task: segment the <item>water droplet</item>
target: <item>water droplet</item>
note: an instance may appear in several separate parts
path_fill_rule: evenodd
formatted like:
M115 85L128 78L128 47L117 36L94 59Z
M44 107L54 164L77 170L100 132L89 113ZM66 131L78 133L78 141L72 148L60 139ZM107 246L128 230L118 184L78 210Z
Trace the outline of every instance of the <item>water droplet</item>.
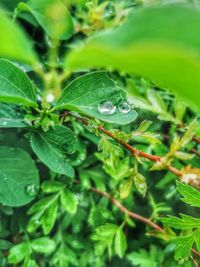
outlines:
M116 106L110 101L106 101L101 103L98 105L98 110L101 114L108 115L112 115L116 110Z
M53 102L55 98L53 94L51 94L51 93L46 96L46 101L49 103Z
M35 185L34 184L30 184L26 186L25 189L26 193L30 196L35 196L37 194L37 190Z
M37 97L37 101L40 102L42 102L42 99L40 95L35 96Z
M2 121L1 124L3 126L7 125L7 122L6 121Z
M125 113L125 114L130 112L131 108L131 106L128 102L125 102L121 103L118 107L118 108L121 113Z

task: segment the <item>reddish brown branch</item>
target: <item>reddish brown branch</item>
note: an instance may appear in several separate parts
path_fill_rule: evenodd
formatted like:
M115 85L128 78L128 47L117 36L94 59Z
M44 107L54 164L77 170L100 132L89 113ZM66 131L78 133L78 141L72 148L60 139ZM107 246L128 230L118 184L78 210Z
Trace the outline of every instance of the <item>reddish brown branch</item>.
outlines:
M193 149L192 147L191 152L200 157L200 152L198 151L194 148Z
M133 156L137 155L141 157L145 158L151 161L158 162L162 160L163 159L159 156L155 155L151 155L139 150L122 140L121 140L114 136L114 134L106 129L102 126L98 126L98 129L102 132L116 141L128 150L130 151ZM168 168L167 169L179 177L183 175L182 174L181 171L170 165L166 167ZM69 114L74 117L80 121L85 125L89 125L89 121L87 119L81 118L75 115L70 113L65 113L65 117L68 114Z
M100 191L100 190L95 188L91 188L91 192L92 191L98 194L107 198L116 206L120 209L120 211L126 214L134 219L138 220L150 226L156 230L164 233L165 231L158 225L153 222L149 219L142 216L136 213L134 213L129 210L125 207L117 200L106 192Z
M198 138L194 136L192 140L198 144L200 144L200 138Z
M112 196L108 194L108 193L92 187L90 190L102 196L107 198L109 200L116 206L118 207L121 212L126 214L130 217L139 221L150 226L154 229L164 234L167 232L161 227L160 226L149 219L140 215L129 210L125 207L116 199ZM192 249L193 254L194 254L199 257L200 257L200 253L194 249Z

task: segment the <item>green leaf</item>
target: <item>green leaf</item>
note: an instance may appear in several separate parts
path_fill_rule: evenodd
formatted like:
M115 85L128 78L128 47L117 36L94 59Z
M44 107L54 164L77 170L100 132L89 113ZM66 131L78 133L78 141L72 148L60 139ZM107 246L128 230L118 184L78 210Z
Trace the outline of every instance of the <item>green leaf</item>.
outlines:
M176 158L180 159L181 160L189 160L193 159L195 155L194 154L190 154L185 152L180 151L176 151L178 152L174 152L176 153L174 154Z
M31 46L31 43L23 31L15 24L5 16L1 10L0 11L0 27L1 31L0 36L1 41L0 44L0 57L4 57L17 60L22 61L29 64L34 65L37 61L36 55Z
M166 106L159 93L154 90L148 90L147 93L147 98L154 108L160 113L165 113L167 110Z
M188 259L189 256L191 252L192 246L193 245L195 236L193 232L191 235L185 236L181 236L174 239L173 241L176 245L175 258L177 260L184 260Z
M107 222L107 224L100 226L99 227L95 229L95 233L91 236L92 240L96 241L97 242L95 245L95 251L97 255L102 255L105 249L108 248L109 256L111 257L112 252L111 251L112 247L113 239L115 235L117 230L120 227L114 224L108 224Z
M25 122L21 114L18 114L15 106L4 104L6 103L0 103L0 128L16 128L14 127L21 128L29 126L25 123Z
M115 246L115 251L117 255L121 258L123 258L125 252L127 248L127 244L126 237L122 229L121 228L120 226L116 233L114 242Z
M163 250L161 250L153 245L152 245L149 252L143 249L140 249L139 252L134 252L128 255L128 259L132 264L134 266L147 267L151 266L152 267L158 267L162 266L164 255L164 254Z
M39 267L35 261L35 260L30 259L30 257L26 257L25 261L24 261L22 266L20 267Z
M107 224L100 226L99 227L95 229L95 233L92 237L93 240L98 240L102 238L106 238L110 236L113 236L116 232L118 230L118 226L114 224L109 223L109 225L107 222Z
M180 122L182 122L184 115L186 111L187 106L186 106L184 102L178 99L177 98L174 105L174 109L176 117Z
M36 99L36 92L35 87L29 79L27 75L17 67L9 61L5 59L0 59L0 101L9 102L35 107L37 106Z
M26 3L21 2L17 7L16 11L16 15L17 15L21 12L30 12L45 31L49 37L53 39L60 40L65 40L69 38L73 33L73 21L71 16L66 5L65 5L63 1L57 0L41 0L43 1L37 0L31 0Z
M50 206L44 213L41 219L42 227L45 235L48 235L52 229L56 221L58 208L58 202L56 198L55 201L52 202Z
M119 124L127 124L135 120L138 114L133 110L125 114L119 111L118 107L113 114L103 114L99 112L98 106L102 103L107 101L111 101L114 106L118 106L122 101L126 101L125 92L119 89L114 81L110 79L105 71L99 71L95 72L92 72L81 76L72 81L69 85L67 85L57 102L56 109L64 109L64 108L84 114L107 122Z
M126 179L122 185L119 190L120 195L120 199L125 199L130 195L133 185L133 181L130 177L129 179Z
M64 186L64 184L60 182L56 181L47 181L43 182L43 183L41 187L43 192L48 193L52 193L60 191Z
M195 243L198 251L200 252L200 229L197 229L195 232Z
M39 185L39 180L38 171L33 160L31 158L28 153L23 150L18 148L4 147L0 147L0 202L6 205L15 207L22 206L30 202L34 198L32 190L33 189L35 190L35 194L37 193L37 189ZM28 190L31 186L31 192Z
M43 198L38 201L29 209L28 213L29 215L34 213L37 212L43 211L47 209L51 204L54 200L55 198L54 194L53 196L48 196L50 197Z
M146 181L145 177L141 174L140 173L136 173L136 175L135 173L133 177L134 183L135 184L137 191L138 189L138 193L139 191L143 197L146 195L147 187Z
M88 221L91 226L96 227L100 226L100 225L104 224L110 220L114 219L114 218L111 211L106 208L105 206L101 205L93 205L91 209L89 215Z
M72 69L104 67L110 67L143 76L148 78L161 87L177 91L181 96L199 106L200 102L199 91L195 89L200 87L200 78L199 74L200 70L199 50L200 42L200 13L198 9L194 7L178 4L166 5L141 8L135 11L122 25L117 28L106 30L90 38L85 45L71 52L66 59L66 65L70 65Z
M14 264L22 261L26 256L30 254L30 247L28 242L23 242L19 244L18 244L11 248L8 258L8 262L12 264Z
M78 200L76 196L70 191L66 188L61 192L61 198L60 196L61 203L64 209L70 213L73 214L75 214L77 210Z
M141 122L137 130L138 131L144 132L149 128L152 123L152 121L145 120Z
M34 251L38 253L45 254L51 254L55 249L56 245L54 241L55 240L53 240L48 237L42 237L31 241L31 246Z
M0 250L5 250L9 249L14 245L12 243L6 240L2 239L0 239Z
M131 158L127 157L121 160L120 161L112 176L113 176L113 178L117 181L119 181L130 176L131 172L130 165L130 159Z
M41 161L51 169L52 171L72 177L74 176L74 171L68 159L66 154L74 152L75 149L76 139L72 131L68 128L64 126L58 126L58 125L53 128L50 128L48 132L44 132L40 131L33 133L31 140L31 145L33 150Z
M184 197L180 199L182 200L182 201L195 207L200 207L200 192L196 189L186 184L182 183L178 181L177 182L177 189L179 193Z
M184 214L180 214L181 216L181 218L178 218L173 216L169 216L169 218L165 218L161 219L162 222L167 225L174 228L179 229L189 229L196 228L200 227L200 220L199 218L195 218Z
M187 130L181 139L181 146L184 146L189 143L192 139L195 133L195 129L197 126L197 121L195 118L188 126Z

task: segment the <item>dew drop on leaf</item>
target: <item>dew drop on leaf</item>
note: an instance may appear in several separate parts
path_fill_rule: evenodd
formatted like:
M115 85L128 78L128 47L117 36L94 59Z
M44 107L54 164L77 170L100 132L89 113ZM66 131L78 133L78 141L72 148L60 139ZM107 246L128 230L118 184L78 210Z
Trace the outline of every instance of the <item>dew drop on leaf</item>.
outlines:
M1 124L3 126L7 125L7 122L6 121L2 121Z
M53 102L55 98L53 94L51 94L51 93L46 96L46 101L49 103Z
M118 108L121 113L125 113L125 114L130 112L131 108L131 106L128 102L125 102L121 103L118 107Z
M116 106L110 101L106 101L101 103L98 105L98 110L101 114L108 115L112 115L116 110Z
M37 194L37 190L35 185L34 184L30 184L25 187L25 192L26 190L27 195L31 196L35 196Z

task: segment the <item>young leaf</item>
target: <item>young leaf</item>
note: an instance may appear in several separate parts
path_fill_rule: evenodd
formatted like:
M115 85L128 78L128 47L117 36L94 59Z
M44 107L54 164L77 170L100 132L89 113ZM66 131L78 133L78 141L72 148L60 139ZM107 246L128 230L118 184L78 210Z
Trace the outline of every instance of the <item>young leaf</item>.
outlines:
M17 16L20 12L30 12L45 31L49 37L53 39L60 40L65 40L69 38L72 34L73 32L73 21L71 16L66 5L63 1L59 0L41 0L43 1L37 0L30 0L26 3L22 2L17 6L16 13Z
M55 249L56 245L54 241L55 240L53 240L48 237L40 237L42 238L38 238L31 241L31 246L34 251L42 254L51 254Z
M76 138L71 130L64 126L58 126L58 125L52 128L47 132L43 132L39 131L34 133L31 138L31 145L33 150L42 162L50 168L54 172L66 175L73 178L74 171L70 163L66 158L67 157L67 153L71 153L75 151Z
M91 239L97 242L95 245L95 251L97 255L102 255L105 249L107 248L109 253L109 256L111 256L112 252L112 247L113 239L119 227L117 225L113 224L106 224L104 225L99 227L95 229L95 233L92 235Z
M195 218L184 214L181 214L181 218L178 218L173 216L169 216L169 218L165 218L161 219L162 222L167 225L174 228L179 229L189 229L196 228L200 227L200 220L199 218Z
M174 105L174 109L176 117L180 122L182 122L184 115L186 111L187 106L186 106L184 102L178 99L177 98Z
M30 254L30 247L28 242L24 242L20 243L11 248L8 258L8 262L12 264L15 264L22 261L26 256Z
M137 190L140 192L143 197L146 195L147 187L146 181L144 176L142 174L138 173L136 173L136 175L135 173L133 177L134 183L135 185Z
M191 235L185 236L181 236L174 239L173 241L176 245L175 258L177 260L184 260L188 259L189 256L191 252L192 246L193 245L195 236L193 232Z
M141 132L139 131L144 132L150 127L150 126L152 123L152 121L145 120L143 121L142 121L137 130L137 131Z
M200 229L197 229L195 232L195 243L198 251L200 251Z
M170 5L154 6L136 10L122 25L117 28L107 30L96 35L90 38L85 45L80 48L73 51L70 56L68 55L66 59L66 65L70 65L72 69L76 69L92 67L111 67L131 73L135 73L148 78L161 87L175 90L182 96L189 101L190 100L198 107L200 103L200 93L195 89L200 87L200 78L199 74L200 70L199 50L200 42L200 13L198 9L183 5ZM182 25L184 20L184 28Z
M57 217L58 203L57 199L55 199L44 213L41 219L42 227L45 235L48 235L52 229L55 223Z
M76 213L77 209L78 201L77 197L70 191L66 188L62 191L61 196L60 198L61 202L61 203L64 209L66 209L69 213L73 214Z
M180 199L182 200L182 201L195 207L200 207L200 191L186 184L182 183L178 181L177 182L177 189L179 193L184 197Z
M36 92L35 88L33 84L29 79L27 75L17 67L9 61L5 59L0 59L0 101L16 103L17 104L22 104L24 105L36 107L37 106L36 99Z
M117 181L119 181L125 178L130 176L131 172L130 166L129 164L130 160L127 156L126 158L122 159L119 163L115 171L112 176L113 176L113 178Z
M151 266L152 267L158 267L162 266L164 255L164 251L159 249L153 245L152 245L149 252L143 249L140 249L139 252L132 252L132 253L128 255L128 259L133 266L147 267Z
M14 106L3 103L0 103L0 128L21 128L29 126L26 123L20 113L19 115L16 110L16 107Z
M127 244L126 237L122 229L121 228L120 226L116 233L114 242L115 246L115 251L117 255L121 258L123 258L125 252L127 248Z
M126 199L130 194L131 190L133 186L133 180L130 178L124 181L124 182L120 188L119 192L120 194L120 199Z
M166 106L159 93L154 90L148 90L147 93L147 97L150 102L155 109L160 113L163 114L161 113L166 113L167 111L167 110Z
M41 187L43 192L48 193L52 193L60 191L64 186L64 184L60 182L56 181L47 181L43 182L43 183Z
M94 227L97 227L103 224L104 224L110 220L114 219L113 218L112 212L109 211L105 206L101 205L95 205L91 208L88 220L89 224Z
M37 61L36 55L35 54L31 46L31 42L28 39L24 32L15 24L5 16L1 10L0 11L0 26L1 32L0 36L1 40L0 45L0 57L4 57L17 60L22 61L26 63L34 65Z
M121 102L126 101L125 93L117 87L115 82L109 78L107 73L104 71L96 71L98 72L93 72L83 75L78 78L74 80L68 85L67 85L57 103L56 108L59 109L65 108L70 110L79 112L104 121L112 123L121 124L127 124L135 120L137 116L136 111L132 110L126 113L120 112L118 106ZM109 101L114 112L111 114L104 114L100 112L99 105L108 101Z
M37 193L37 189L39 185L39 180L38 171L36 167L34 162L27 152L23 150L18 148L4 147L0 147L0 202L6 205L15 207L22 206L30 202L34 197Z
M52 196L48 196L50 197L43 198L38 201L29 209L28 214L30 215L36 212L44 211L50 206L52 202L54 202L55 197L54 195Z

